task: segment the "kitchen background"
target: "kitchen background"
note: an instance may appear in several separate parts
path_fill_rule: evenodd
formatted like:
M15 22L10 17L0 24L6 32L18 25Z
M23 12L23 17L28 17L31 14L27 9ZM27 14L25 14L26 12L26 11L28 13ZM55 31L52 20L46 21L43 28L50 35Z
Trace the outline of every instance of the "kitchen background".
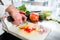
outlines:
M56 13L58 15L60 15L60 0L10 0L15 7L18 7L22 5L23 4L25 4L28 10L30 11L34 11L47 10L52 10L54 15L54 17L59 18L58 19L60 20L60 16L58 16L56 17ZM3 30L2 32L2 27L0 23L0 27L1 31L0 29L0 34L4 32Z
M25 5L29 11L33 11L46 10L51 10L55 13L60 15L59 12L60 14L60 0L11 0L11 1L15 7L18 7L22 5L22 4L26 4Z

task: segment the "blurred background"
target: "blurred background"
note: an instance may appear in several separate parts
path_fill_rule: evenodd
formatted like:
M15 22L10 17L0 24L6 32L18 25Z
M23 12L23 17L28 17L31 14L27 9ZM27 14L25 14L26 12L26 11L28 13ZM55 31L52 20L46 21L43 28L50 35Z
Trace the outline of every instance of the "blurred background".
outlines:
M24 4L26 7L28 11L46 11L44 10L52 11L52 13L51 17L56 18L58 20L60 20L60 0L10 0L12 4L16 7L18 7ZM0 24L0 36L4 31L2 29L2 24ZM2 8L2 10L3 10L3 9ZM59 33L59 35L60 35L60 34ZM48 40L48 39L47 38L47 40ZM55 39L54 38L54 40L55 40Z

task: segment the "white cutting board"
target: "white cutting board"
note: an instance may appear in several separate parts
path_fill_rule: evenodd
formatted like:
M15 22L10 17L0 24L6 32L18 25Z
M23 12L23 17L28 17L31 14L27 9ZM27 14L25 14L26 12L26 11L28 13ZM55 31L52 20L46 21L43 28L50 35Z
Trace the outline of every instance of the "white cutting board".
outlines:
M23 31L19 29L17 29L19 28L15 26L17 25L14 25L9 22L5 19L4 21L7 26L7 27L9 31L10 32L15 33L12 35L17 34L18 35L17 38L19 35L19 39L21 36L23 40L24 38L28 40L44 40L47 36L49 34L50 30L49 30L45 33L44 34L40 34L37 32L33 31L32 33L28 34L27 34Z

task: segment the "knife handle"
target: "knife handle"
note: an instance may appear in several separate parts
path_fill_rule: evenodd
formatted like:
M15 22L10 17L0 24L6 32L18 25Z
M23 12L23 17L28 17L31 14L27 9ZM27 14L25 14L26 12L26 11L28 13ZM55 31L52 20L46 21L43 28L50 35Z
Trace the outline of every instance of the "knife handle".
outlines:
M7 19L9 22L14 22L14 19L10 16L8 16Z

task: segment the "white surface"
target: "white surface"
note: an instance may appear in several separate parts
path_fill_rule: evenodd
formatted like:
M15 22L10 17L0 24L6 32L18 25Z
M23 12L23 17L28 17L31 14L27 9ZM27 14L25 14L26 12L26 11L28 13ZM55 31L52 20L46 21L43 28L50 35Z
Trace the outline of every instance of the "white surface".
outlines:
M40 2L47 2L49 0L35 0L33 1Z
M12 32L18 35L23 38L25 38L31 40L37 40L36 38L38 38L38 40L42 40L44 40L48 34L49 33L47 33L43 35L38 36L40 35L38 34L36 34L34 33L30 35L29 36L25 34L25 33L20 30L18 30L16 29L16 25L13 25L5 19L6 20L4 20L7 25L8 23L7 27L8 25L9 32L10 30L12 34ZM56 23L58 22L48 21L44 21L41 23L42 22L38 22L39 25L43 25L44 27L48 28L52 31L60 32L60 24ZM18 36L17 35L17 37L18 37Z
M2 0L3 3L5 7L5 9L9 7L7 6L10 6L12 4L10 0Z
M22 0L13 0L13 5L16 7L18 7L22 5Z
M2 24L0 22L0 35L4 33L4 31L2 29Z
M44 21L40 24L44 25L44 27L46 27L52 30L53 31L55 31L60 32L60 24L56 23L58 22L50 21Z
M34 31L30 34L28 34L24 33L24 31L17 29L16 25L13 25L5 19L6 20L4 20L8 28L8 30L24 38L30 40L44 40L50 31L49 29L46 33L42 34L42 35L37 32L34 32ZM17 35L17 37L18 37L18 36Z
M5 11L4 6L2 5L0 5L0 17L2 17L4 15Z
M32 11L38 11L42 10L40 11L47 10L53 11L55 9L53 7L41 6L34 5L36 6L32 5L26 5L27 9L27 10Z
M55 8L52 12L52 13L51 17L50 15L48 19L53 18L51 19L55 19L59 21L60 21L60 8Z

